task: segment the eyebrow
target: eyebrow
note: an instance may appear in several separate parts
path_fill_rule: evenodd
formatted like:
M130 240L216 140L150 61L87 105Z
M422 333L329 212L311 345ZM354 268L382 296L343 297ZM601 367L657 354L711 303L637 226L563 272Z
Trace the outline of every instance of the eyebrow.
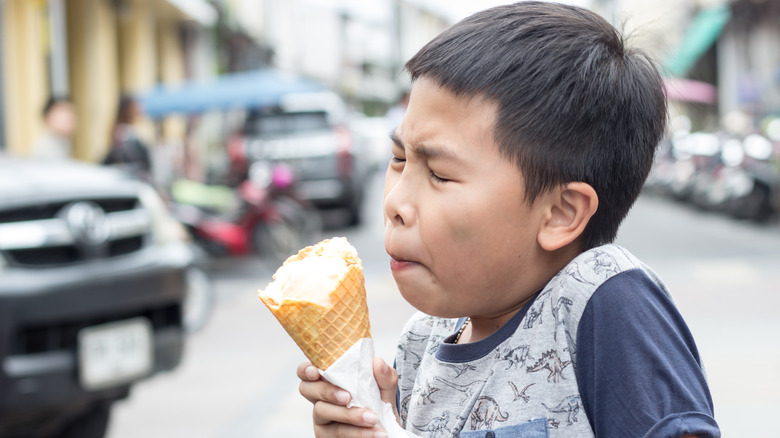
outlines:
M452 160L456 159L455 155L449 151L441 148L433 147L423 145L419 145L411 149L413 153L417 154L429 159L434 158L438 158ZM396 134L395 129L389 133L390 140L403 150L406 151L407 147L403 142Z

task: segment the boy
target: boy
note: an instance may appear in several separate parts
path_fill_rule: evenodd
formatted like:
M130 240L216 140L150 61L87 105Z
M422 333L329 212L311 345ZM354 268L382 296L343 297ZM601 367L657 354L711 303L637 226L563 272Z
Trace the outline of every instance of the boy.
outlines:
M666 107L660 75L643 53L625 48L618 32L596 14L581 8L548 3L524 2L487 10L463 20L433 40L405 64L414 82L408 113L392 135L394 156L387 171L384 199L385 243L395 280L403 297L420 311L404 328L394 371L378 359L374 370L384 401L396 401L401 426L417 436L556 437L606 436L648 437L719 436L712 403L693 339L659 278L626 250L610 243L642 187L665 127ZM349 395L319 378L308 363L298 367L302 394L313 403L316 436L384 436L370 410L346 407Z

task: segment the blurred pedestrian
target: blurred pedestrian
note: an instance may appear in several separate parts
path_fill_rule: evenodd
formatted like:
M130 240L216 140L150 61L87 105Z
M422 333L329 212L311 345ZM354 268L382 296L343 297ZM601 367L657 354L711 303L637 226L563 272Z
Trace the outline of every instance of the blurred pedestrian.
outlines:
M399 98L396 104L389 108L385 115L391 130L393 130L399 125L405 114L409 103L410 91L404 91Z
M151 161L148 148L138 136L135 125L141 114L141 107L133 96L123 95L120 99L117 110L115 124L111 136L111 143L109 151L103 161L104 165L117 165L123 168L136 177L147 181L151 179Z
M44 125L44 131L36 141L33 151L34 158L49 159L66 159L70 157L72 148L72 140L76 127L76 118L75 109L70 99L64 96L53 96L49 98L44 106L42 113Z
M393 132L399 125L403 119L408 107L410 95L410 91L405 90L399 97L396 103L388 109L385 115L385 119L387 122L387 128L388 132ZM383 152L380 162L386 164L392 157L392 141L386 140L387 146Z

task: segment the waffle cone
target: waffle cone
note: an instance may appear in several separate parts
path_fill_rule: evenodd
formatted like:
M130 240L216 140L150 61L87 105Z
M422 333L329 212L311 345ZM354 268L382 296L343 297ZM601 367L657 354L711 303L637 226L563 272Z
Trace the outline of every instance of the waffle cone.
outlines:
M322 370L326 369L332 364L360 339L370 337L370 327L362 264L355 252L341 254L346 265L346 271L339 279L335 287L327 293L331 304L297 295L295 291L286 291L283 298L259 291L258 296L282 325L313 365ZM322 245L330 241L326 240L319 244L302 249L298 254L287 259L283 266L300 261L306 258L321 255Z

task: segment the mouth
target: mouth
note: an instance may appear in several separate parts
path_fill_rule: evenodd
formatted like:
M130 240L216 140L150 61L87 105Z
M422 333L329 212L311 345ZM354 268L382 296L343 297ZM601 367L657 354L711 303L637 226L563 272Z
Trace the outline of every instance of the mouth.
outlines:
M418 263L412 261L402 260L391 259L390 264L391 271L395 273L397 272L401 272L419 265Z
M389 254L391 259L390 262L390 267L393 272L400 272L411 268L416 266L420 266L420 263L410 259L405 258L405 257L390 253Z

